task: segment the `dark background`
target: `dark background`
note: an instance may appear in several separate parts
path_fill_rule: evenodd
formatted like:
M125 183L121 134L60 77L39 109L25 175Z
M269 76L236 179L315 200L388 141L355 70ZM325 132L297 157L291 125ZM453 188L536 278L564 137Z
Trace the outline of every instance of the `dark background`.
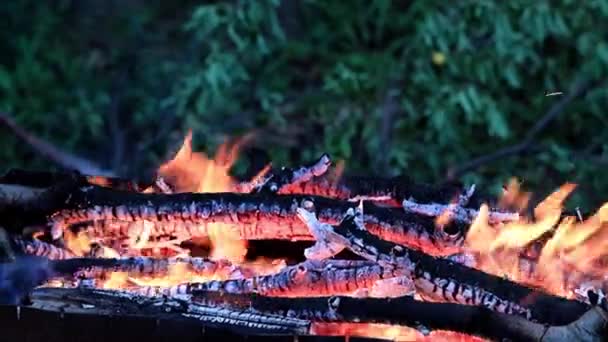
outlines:
M607 198L608 180L603 176L608 163L607 142L608 1L522 1L397 1L377 0L325 1L302 0L216 1L91 0L55 1L16 0L0 2L0 110L28 132L126 177L136 177L154 169L178 147L188 128L193 129L195 149L213 152L226 138L255 133L234 173L244 173L252 156L260 163L271 159L275 165L294 165L318 157L323 151L345 162L349 173L388 176L406 174L422 182L444 182L453 171L465 181L496 192L512 175L521 179L526 189L545 194L568 180L582 185L571 203L590 210ZM15 136L8 127L0 127L2 172L10 168L51 169L56 166ZM494 154L505 147L505 153L462 170L472 158Z

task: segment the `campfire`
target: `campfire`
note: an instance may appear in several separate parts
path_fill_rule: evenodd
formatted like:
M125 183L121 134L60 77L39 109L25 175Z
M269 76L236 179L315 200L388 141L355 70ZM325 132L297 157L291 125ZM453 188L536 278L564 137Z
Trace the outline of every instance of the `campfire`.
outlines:
M2 213L16 217L24 228L20 235L12 231L4 237L8 261L2 265L2 300L10 304L44 310L71 311L192 321L203 326L218 326L248 334L363 336L403 341L476 341L508 338L518 340L600 338L608 317L605 293L608 281L605 271L608 252L608 206L602 206L596 213L566 212L563 204L576 187L567 183L531 209L528 196L513 180L498 199L485 195L478 189L455 184L438 187L414 183L406 178L344 177L342 164L334 165L327 154L304 166L277 167L270 164L250 180L239 180L229 173L246 139L221 146L213 158L193 150L191 133L173 158L160 166L153 181L135 181L93 175L40 173L12 170L0 182L9 201ZM273 249L288 244L282 257Z

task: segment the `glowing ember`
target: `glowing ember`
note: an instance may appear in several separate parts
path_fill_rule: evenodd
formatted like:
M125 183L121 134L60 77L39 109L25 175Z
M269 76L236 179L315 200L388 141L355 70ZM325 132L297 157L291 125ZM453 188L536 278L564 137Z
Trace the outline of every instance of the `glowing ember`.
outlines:
M83 256L90 252L90 248L91 242L88 236L84 232L80 232L74 233L70 231L66 231L65 235L66 243L66 247L76 255L79 256Z
M161 176L172 186L174 192L221 192L230 191L236 182L233 179L229 174L229 170L235 164L240 144L237 143L231 146L224 144L219 147L214 160L210 159L205 153L192 151L192 132L190 131L185 138L182 146L173 159L160 166L157 174Z
M111 289L124 288L126 287L129 280L128 275L128 273L124 272L112 272L109 278L103 282L102 288L107 289Z
M397 326L393 326L385 324L333 323L314 323L312 328L314 334L326 336L351 336L375 338L387 339L393 341L408 341L428 342L432 341L469 342L480 342L485 340L479 338L459 333L443 331L433 331L426 335L413 328Z

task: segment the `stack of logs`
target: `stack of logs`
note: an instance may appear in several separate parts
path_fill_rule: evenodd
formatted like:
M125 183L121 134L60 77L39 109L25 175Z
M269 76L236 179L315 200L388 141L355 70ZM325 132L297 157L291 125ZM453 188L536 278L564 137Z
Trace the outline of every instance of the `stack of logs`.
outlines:
M3 195L0 222L8 233L3 239L6 262L0 265L0 300L15 307L69 313L149 317L179 324L228 329L239 334L261 335L323 335L332 332L327 328L375 323L415 328L418 337L448 330L482 338L541 341L586 340L606 341L608 321L608 306L600 288L588 291L578 299L566 299L477 270L468 255L462 254L465 236L482 202L493 203L472 188L464 190L458 184L436 187L414 183L402 176L392 179L345 177L338 180L324 176L330 165L329 156L324 155L309 166L271 170L252 181L239 183L231 193L173 193L171 185L161 177L145 182L72 174L13 170L0 179ZM263 275L246 265L181 254L167 257L143 256L133 246L132 228L138 222L148 241L184 241L207 236L209 223L222 223L241 239L307 241L303 261ZM189 274L220 279L167 286L140 285L113 291L95 286L94 281L121 271L133 277L166 275L178 264ZM66 236L75 232L84 232L98 245L85 256L67 247ZM489 221L497 224L519 219L517 211L490 209ZM438 226L436 217L449 210L450 221ZM104 246L119 254L113 258L99 252Z

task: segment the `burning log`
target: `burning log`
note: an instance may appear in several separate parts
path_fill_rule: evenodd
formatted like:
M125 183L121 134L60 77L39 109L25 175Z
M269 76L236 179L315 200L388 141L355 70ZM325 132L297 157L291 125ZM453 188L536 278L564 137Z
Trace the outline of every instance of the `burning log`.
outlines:
M463 194L463 186L458 183L436 186L414 182L406 176L400 176L391 178L373 177L324 175L330 163L329 155L324 154L315 162L310 165L297 168L282 168L278 171L262 170L262 174L253 180L237 183L232 191L240 193L260 192L264 193L297 194L327 197L337 199L355 201L364 200L384 203L399 207L407 199L424 204L438 203L443 204L449 203ZM159 178L138 181L134 180L82 174L75 172L47 172L12 169L0 178L0 184L7 184L24 186L36 188L48 188L61 183L71 182L76 186L96 185L124 191L143 192L147 189L155 187L155 181ZM483 203L492 203L492 198L474 193L468 202L470 208L478 208Z
M49 266L55 274L62 276L89 278L106 278L114 272L125 273L126 276L136 278L146 277L151 279L171 277L172 273L176 277L184 277L213 279L218 278L223 279L236 277L241 278L254 274L245 267L240 267L225 260L212 260L196 257L158 259L145 257L132 257L130 258L74 258L65 260L51 261Z
M162 224L156 225L150 236L170 235L191 237L208 235L207 223L228 223L240 238L246 240L268 239L313 240L308 228L298 219L296 209L305 201L312 201L320 220L329 223L338 223L349 208L356 207L356 203L335 200L319 197L292 195L251 195L228 193L198 194L184 193L167 195L163 194L145 194L116 191L94 186L79 188L71 192L69 197L60 204L62 209L52 215L54 238L60 237L63 231L71 225L87 222L104 221L126 222L145 221ZM456 222L450 224L442 229L437 229L432 218L406 213L398 209L378 207L370 203L366 205L366 214L364 218L370 231L384 239L419 249L434 255L448 255L459 251L467 226ZM105 230L102 237L126 238L124 226L118 225L119 229Z
M163 295L167 296L186 295L196 295L201 292L212 291L219 291L236 294L258 294L276 297L310 297L341 294L353 294L356 290L368 289L372 288L376 282L393 278L397 275L375 263L366 261L328 260L326 261L308 261L292 266L287 267L277 273L273 274L248 278L237 278L225 280L214 280L200 283L190 282L168 287L141 287L134 290L138 293L148 296Z
M139 296L119 291L84 289L39 288L34 291L31 296L32 303L31 307L43 310L67 313L81 313L103 315L114 315L119 314L124 317L134 316L195 323L198 327L219 327L231 330L240 334L257 334L300 335L307 334L310 329L310 322L302 319L244 311L229 310L225 308L205 306L176 298L151 298Z
M195 324L200 327L223 328L242 334L301 335L314 335L320 332L325 333L332 324L352 324L363 325L375 322L414 327L429 336L429 340L433 340L433 330L445 330L456 331L497 340L508 339L520 341L558 341L571 340L604 341L607 318L599 308L588 311L576 321L564 326L545 326L517 317L494 312L485 308L445 303L430 303L420 302L408 297L392 299L362 299L343 297L297 298L273 298L262 296L224 295L211 292L200 295L194 303L177 298L152 298L138 296L118 291L85 289L38 288L31 295L32 304L24 307L65 314L112 315L119 313L123 317L136 316Z
M387 323L393 325L403 325L413 327L427 334L432 330L442 329L461 332L493 339L506 339L540 341L561 341L565 338L591 340L605 340L608 315L604 308L597 307L586 312L579 318L568 325L560 326L545 326L525 320L519 317L494 312L486 308L442 303L427 303L417 301L410 297L403 297L391 299L358 299L347 297L295 298L273 298L262 296L246 296L211 292L199 295L197 302L213 306L223 305L230 308L251 309L269 314L286 315L318 322L334 322Z
M356 212L351 208L341 224L326 232L326 237L333 243L340 243L356 254L368 260L374 261L387 268L392 268L395 272L410 276L415 286L417 294L426 300L482 306L494 311L523 317L532 321L553 325L563 325L572 322L589 310L589 305L555 296L473 269L446 259L438 258L384 240L366 231L361 223L362 207ZM307 217L313 214L300 207L299 215Z
M580 251L571 252L574 241L582 241L600 251L603 243L589 244L590 236L602 236L597 228L576 236L560 222L561 204L569 192L560 191L538 207L534 214L543 223L531 235L510 244L510 237L530 226L526 218L519 217L522 207L516 192L506 191L515 200L500 208L514 207L513 212L480 206L485 200L472 188L464 192L457 184L435 187L415 184L403 177L388 179L334 176L327 173L331 160L326 154L311 164L297 168L265 169L251 181L239 182L228 174L239 146L221 147L214 160L192 150L190 133L174 159L162 165L151 183L76 174L10 173L0 180L0 190L10 187L11 195L4 194L0 208L1 225L31 231L42 226L43 238L66 238L48 243L34 238L0 238L12 264L0 264L0 302L17 304L27 300L32 288L42 284L58 286L56 280L84 278L96 287L121 289L108 292L88 289L37 289L29 296L36 307L53 310L129 315L137 311L155 318L252 329L258 333L285 333L296 334L327 333L348 335L351 325L383 323L396 327L407 325L426 332L430 329L449 329L491 338L541 339L591 337L606 323L606 298L591 292L584 298L588 304L559 297L520 284L528 284L522 276L517 283L463 265L501 274L487 264L498 254L495 246L506 246L519 262L519 254L525 254L537 268L552 257L569 256L582 273L599 268L576 263L581 260L600 261L598 254L580 259ZM266 264L257 268L244 261L248 240L308 240L316 243L304 251L307 261L278 270ZM202 237L209 240L211 258L229 257L236 263L192 257L199 246L186 249ZM367 260L326 260L348 249ZM526 244L542 245L543 253L532 254ZM491 331L472 322L490 319ZM25 184L32 188L26 199L18 196ZM601 225L606 219L595 217L590 225ZM494 234L507 226L513 228L502 235ZM15 256L12 250L38 257ZM591 280L602 281L603 269ZM124 275L124 282L111 281ZM357 209L355 201L366 201ZM414 292L415 299L402 296ZM494 237L491 247L484 243ZM558 242L571 236L567 244Z
M605 310L598 307L585 313L577 320L567 326L557 327L546 327L514 316L504 315L479 307L434 303L421 303L407 297L392 299L357 299L341 297L279 299L260 296L220 295L212 291L198 292L195 303L177 298L149 298L118 291L82 289L63 289L39 288L32 292L30 298L32 303L29 307L65 313L80 313L130 316L135 315L152 317L156 319L185 320L195 319L204 326L221 326L242 333L310 334L322 329L325 323L367 323L380 322L398 325L407 325L423 329L446 329L495 338L507 337L528 340L558 340L564 337L603 340L607 321ZM1 273L9 276L1 278L11 282L2 282L2 288L12 292L27 286L34 286L46 272L39 272L47 268L37 260L34 264L27 261L10 264L11 271ZM471 324L480 320L490 324Z

